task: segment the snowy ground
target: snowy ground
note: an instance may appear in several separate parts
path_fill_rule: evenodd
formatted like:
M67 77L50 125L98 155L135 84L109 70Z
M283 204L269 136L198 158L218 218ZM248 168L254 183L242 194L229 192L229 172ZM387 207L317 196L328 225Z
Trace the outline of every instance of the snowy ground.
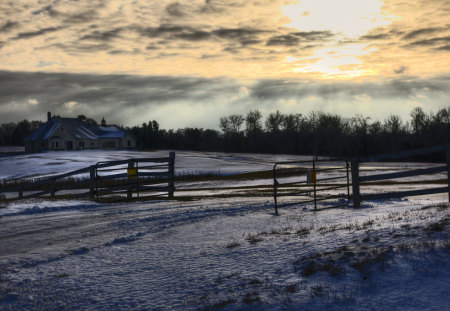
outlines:
M139 310L374 310L449 310L450 252L449 231L450 213L447 194L397 200L365 202L359 210L348 207L313 211L311 206L296 206L280 209L281 216L274 216L273 201L270 197L216 198L188 201L149 201L126 203L104 204L80 200L55 201L33 200L12 202L0 211L0 310L105 310L116 309ZM270 169L275 158L284 160L294 158L287 156L209 154L177 153L178 169L197 171L220 170L223 174L255 169ZM39 165L28 174L61 172L62 163L43 165L44 160L55 163L54 153L35 155ZM16 169L15 173L1 161L1 176L25 176L27 172ZM33 160L27 155L11 155L0 160L22 161L31 168ZM93 161L94 152L86 152L90 157L78 157L76 163ZM56 157L70 159L70 155L56 152ZM115 153L109 159L124 155Z

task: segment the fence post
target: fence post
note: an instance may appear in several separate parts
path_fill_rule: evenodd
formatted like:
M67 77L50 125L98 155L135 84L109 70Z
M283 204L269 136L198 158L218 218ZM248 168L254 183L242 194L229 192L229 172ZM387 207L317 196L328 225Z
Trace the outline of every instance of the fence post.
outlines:
M447 169L448 188L449 203L450 201L450 147L448 147L446 151L446 155Z
M95 167L96 166L92 165L90 167L90 198L93 199L95 195Z
M127 180L128 186L127 194L127 198L130 199L132 198L133 183L130 182L131 177L129 177L125 180ZM130 160L128 163L128 169L130 169L134 168L135 165L134 160Z
M174 171L175 159L175 152L170 152L169 155L169 176L168 185L169 189L168 194L169 198L172 198L174 194L174 175L175 169Z
M23 180L20 184L18 194L18 196L20 199L23 198L24 187Z
M169 170L168 189L169 187L168 194L169 198L172 198L174 195L174 189L175 191L174 182L174 177L175 169L174 171L175 161L175 152L170 152L169 155Z
M356 209L360 207L360 195L359 174L359 161L357 160L352 160L351 163L352 186L352 193L353 205Z
M314 209L316 212L317 208L317 201L316 184L316 178L315 174L316 174L315 160L313 158L313 169L311 173L311 181L313 182L314 200ZM317 154L315 158L317 159Z
M54 178L53 177L50 181L50 193L51 197L54 197L55 196L56 188L55 190L56 179Z
M273 173L274 191L274 199L275 215L277 216L280 214L278 214L277 197L277 189L278 183L276 177L276 165L278 164L275 164L273 168Z

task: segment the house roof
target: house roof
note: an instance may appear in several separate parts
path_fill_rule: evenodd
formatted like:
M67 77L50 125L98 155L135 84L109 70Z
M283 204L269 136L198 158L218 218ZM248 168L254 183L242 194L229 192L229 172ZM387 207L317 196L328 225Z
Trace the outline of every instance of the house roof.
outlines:
M46 140L50 138L58 127L60 125L76 138L79 139L91 139L114 138L121 138L125 135L125 131L120 129L116 125L104 126L100 126L85 122L77 118L71 118L53 117L25 139L25 141L33 141Z

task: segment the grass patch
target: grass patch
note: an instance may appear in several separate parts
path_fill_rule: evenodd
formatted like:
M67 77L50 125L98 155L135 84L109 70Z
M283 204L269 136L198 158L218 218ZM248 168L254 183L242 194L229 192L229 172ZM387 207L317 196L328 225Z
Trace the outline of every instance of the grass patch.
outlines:
M246 238L247 241L252 245L253 245L264 240L260 235L256 234L252 235L253 234L248 234Z
M54 277L57 278L65 278L69 277L69 274L68 274L64 272L65 273L60 273L55 275Z
M243 302L246 304L253 304L253 303L261 301L261 299L258 293L259 292L249 292L244 295Z
M230 248L229 249L240 246L241 244L238 242L234 240L232 241L230 241L226 246L226 248Z
M205 310L216 310L224 308L227 306L236 302L236 300L231 298L215 303L209 307L206 307Z

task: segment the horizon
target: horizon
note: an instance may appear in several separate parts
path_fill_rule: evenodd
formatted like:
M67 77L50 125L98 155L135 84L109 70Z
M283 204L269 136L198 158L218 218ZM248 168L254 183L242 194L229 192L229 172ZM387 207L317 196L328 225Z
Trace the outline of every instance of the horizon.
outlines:
M195 0L188 3L172 1L137 1L133 3L92 1L48 0L24 5L21 1L0 4L0 123L28 120L44 120L48 110L69 118L82 114L97 120L104 116L109 122L131 127L156 119L164 130L190 127L218 129L220 117L260 110L264 117L278 110L285 114L318 111L349 117L359 114L381 122L393 113L406 122L412 109L420 106L427 114L449 106L450 100L450 28L449 19L450 5L448 1L415 1L347 0L337 3L331 0L277 1L250 1Z

